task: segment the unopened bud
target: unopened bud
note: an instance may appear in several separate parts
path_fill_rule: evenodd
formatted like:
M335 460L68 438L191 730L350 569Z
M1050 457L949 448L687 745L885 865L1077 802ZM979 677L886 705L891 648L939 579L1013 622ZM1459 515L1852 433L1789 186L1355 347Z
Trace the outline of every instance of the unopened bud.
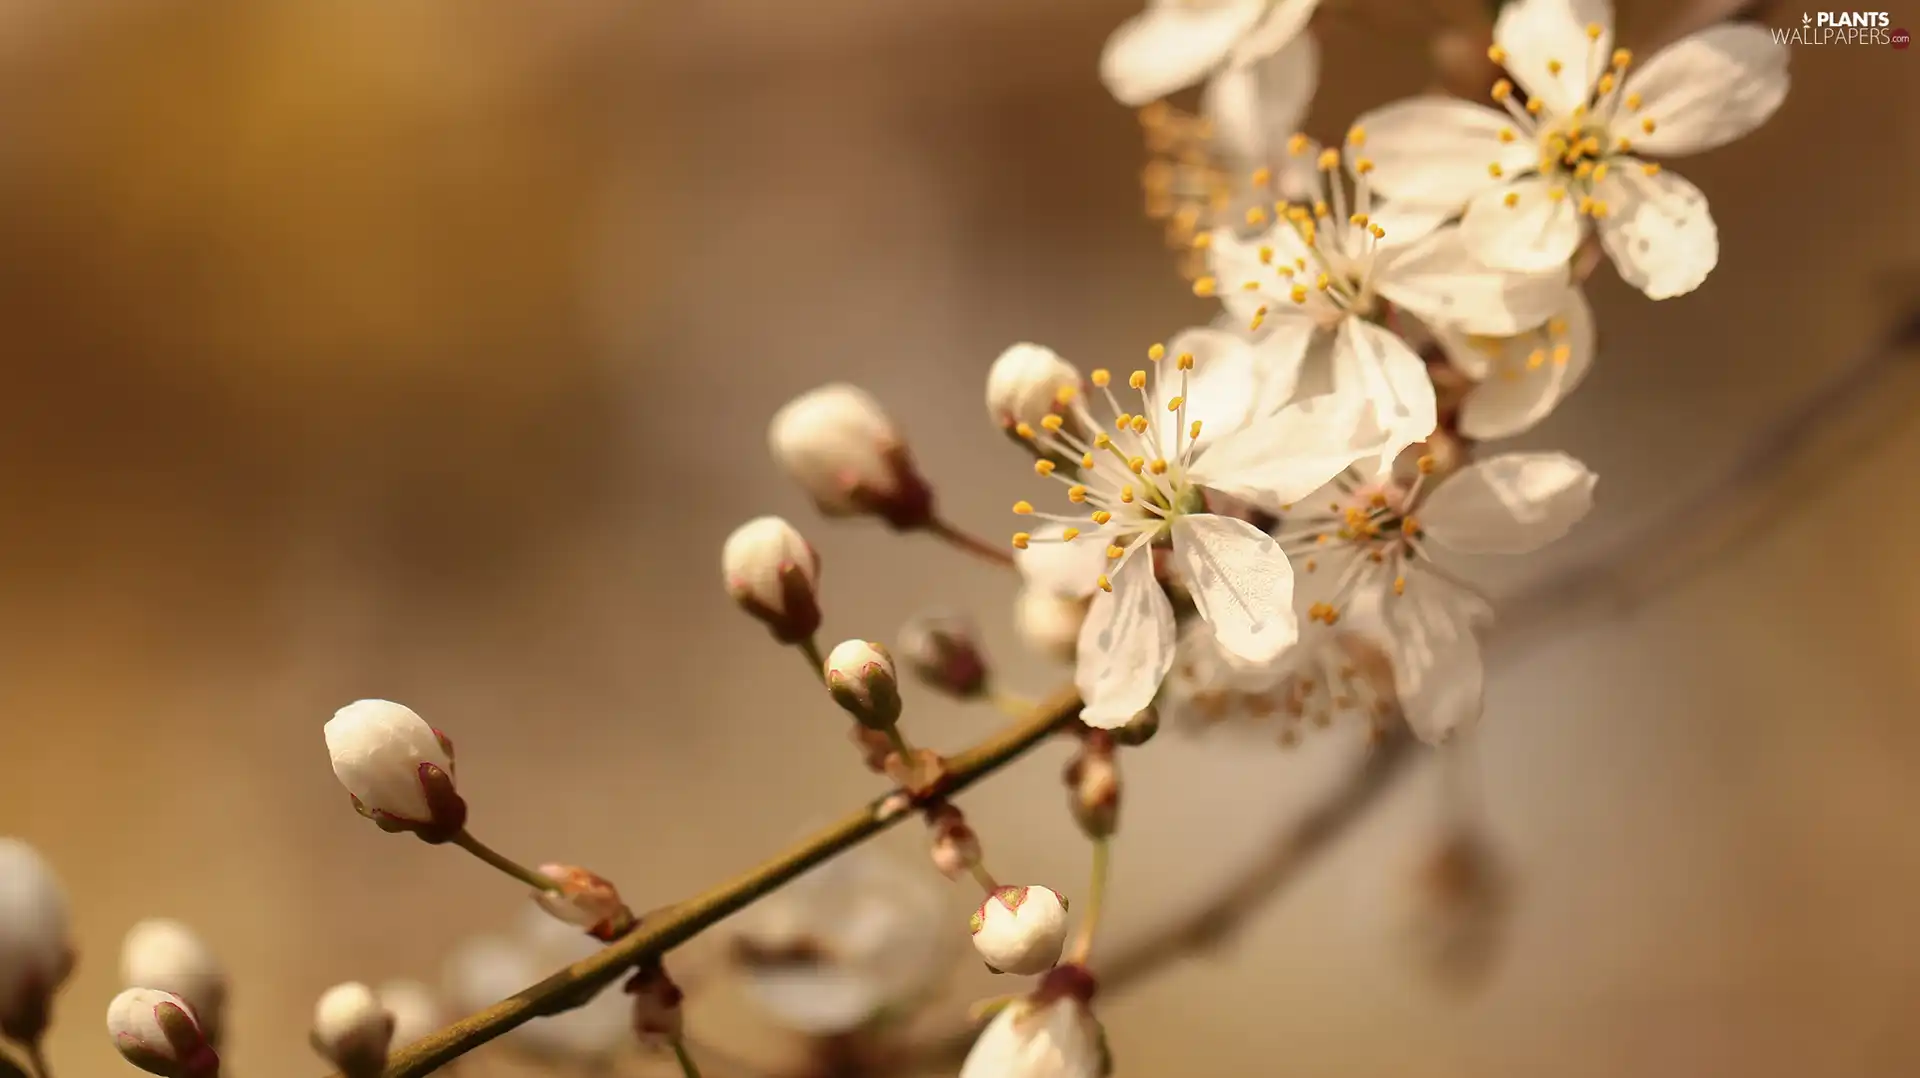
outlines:
M611 882L578 866L552 863L540 865L538 871L560 884L560 892L535 890L531 897L539 906L558 920L581 928L597 939L610 942L626 934L634 926L635 918Z
M452 743L411 709L386 700L362 700L339 710L325 725L325 736L336 776L349 792L356 809L388 832L408 831L431 843L448 842L463 830L468 808L454 786L454 756Z
M873 396L852 385L836 383L818 388L792 400L775 415L768 431L773 460L812 498L820 512L830 516L875 515L902 530L925 526L932 518L933 493L919 474L896 427Z
M70 973L74 962L66 892L48 864L34 848L19 839L0 837L0 1033L22 1044L37 1044L49 1024L53 997Z
M977 834L966 821L963 812L949 803L943 802L928 811L927 816L931 840L931 855L936 868L949 879L957 879L970 873L975 865L980 864L983 854Z
M311 1035L312 1046L321 1056L340 1069L345 1078L370 1078L380 1073L385 1067L396 1024L393 1015L384 1008L368 986L354 981L335 986L324 993L317 1002Z
M993 421L1036 455L1047 455L1034 437L1050 416L1060 415L1064 433L1075 436L1084 435L1069 405L1081 384L1081 372L1052 350L1038 344L1021 343L1006 349L990 368L986 391L987 408Z
M417 981L398 980L381 984L376 993L381 1006L394 1017L395 1025L391 1042L394 1048L403 1048L436 1031L445 1021L441 1005L431 988Z
M135 1066L164 1078L213 1078L220 1073L219 1057L205 1036L189 1003L173 994L151 989L129 988L112 999L107 1010L107 1029L121 1055Z
M901 659L920 680L929 686L961 699L972 699L985 693L988 681L987 665L969 620L956 614L934 613L921 615L908 621L901 631L898 648Z
M660 965L656 965L635 972L625 984L624 991L632 996L632 1024L635 1034L643 1040L677 1041L683 1036L684 1020L682 1004L683 994Z
M849 640L838 645L829 653L824 668L826 684L835 701L860 724L871 729L883 730L893 727L900 718L902 707L894 664L888 651L880 644L858 640Z
M1106 731L1117 745L1135 747L1146 744L1159 732L1161 721L1157 708L1149 707L1144 709L1123 725Z
M975 948L992 972L1031 975L1047 971L1057 963L1065 945L1067 901L1056 892L1043 886L1004 887L985 898L973 915L970 927Z
M793 644L812 638L823 620L817 599L821 564L817 554L796 529L782 518L768 516L752 519L730 533L722 550L723 575L729 595L752 616L766 624L780 643Z
M120 959L121 982L128 986L149 988L171 993L188 1002L206 1039L217 1048L220 1044L228 987L227 971L205 942L190 928L177 920L153 918L136 923L123 938Z
M1023 641L1035 652L1062 663L1072 663L1076 658L1080 630L1085 621L1089 605L1087 600L1060 596L1044 588L1029 586L1021 590L1016 600L1015 614L1016 628Z
M1084 833L1093 838L1106 838L1116 831L1120 797L1120 777L1114 753L1114 740L1106 730L1093 730L1085 737L1080 751L1066 768L1064 778L1069 790L1069 807Z

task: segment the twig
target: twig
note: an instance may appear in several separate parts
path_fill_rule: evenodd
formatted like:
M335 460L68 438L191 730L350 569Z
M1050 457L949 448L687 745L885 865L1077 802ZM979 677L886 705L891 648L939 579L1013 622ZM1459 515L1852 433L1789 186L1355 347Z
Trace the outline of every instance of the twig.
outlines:
M562 1011L615 981L626 969L664 954L812 868L882 832L909 815L910 797L897 791L865 805L836 824L756 868L699 896L649 914L630 935L511 997L424 1038L397 1053L390 1062L384 1078L418 1078L533 1019ZM1025 718L948 761L939 794L949 796L1009 764L1079 715L1080 701L1071 690L1063 690L1040 704Z

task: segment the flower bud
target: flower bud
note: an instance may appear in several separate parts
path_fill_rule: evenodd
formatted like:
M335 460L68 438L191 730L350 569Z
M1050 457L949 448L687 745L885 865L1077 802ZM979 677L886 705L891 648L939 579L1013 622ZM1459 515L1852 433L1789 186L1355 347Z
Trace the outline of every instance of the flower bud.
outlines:
M22 1044L37 1044L50 1021L52 999L71 971L74 962L66 895L52 869L34 848L19 839L0 837L0 1033Z
M1414 957L1421 970L1445 986L1459 991L1480 987L1497 964L1506 939L1510 909L1510 880L1495 850L1479 836L1461 830L1446 835L1438 845L1427 852L1420 864L1406 919L1406 932Z
M1084 833L1091 838L1106 838L1116 831L1120 797L1120 777L1115 759L1114 740L1108 731L1094 729L1086 735L1080 750L1066 768L1064 778L1069 790L1069 807Z
M165 1078L216 1078L221 1064L217 1054L206 1038L190 1005L178 996L153 989L127 988L110 1002L107 1013L107 1028L122 1056L137 1067Z
M539 866L539 872L559 883L561 890L557 893L541 890L532 892L533 901L558 920L581 928L597 939L610 942L626 934L634 926L635 918L611 882L578 866L552 863Z
M398 980L383 983L376 992L380 1005L394 1018L393 1048L402 1048L428 1036L445 1023L442 1008L432 990L420 982L408 980Z
M936 868L949 879L957 879L968 874L982 861L983 853L977 834L967 822L963 814L956 806L943 802L927 811L927 820L931 837L931 855Z
M317 1001L311 1037L312 1045L319 1054L339 1069L346 1078L371 1078L384 1069L396 1026L395 1017L382 1006L371 989L362 983L348 982L327 990Z
M932 518L932 492L915 467L902 437L876 400L858 387L836 382L794 398L774 416L769 429L770 450L777 464L804 489L824 515L835 516L876 515L900 530L924 527Z
M898 643L899 654L910 670L926 685L961 699L972 699L984 694L988 679L987 665L969 621L957 614L931 613L912 618L903 626Z
M1037 653L1063 663L1072 663L1076 657L1080 630L1086 618L1089 603L1085 600L1060 596L1046 589L1029 586L1022 589L1017 596L1015 610L1016 630L1028 647Z
M463 830L468 809L454 787L454 758L452 742L410 709L386 700L362 700L339 710L325 725L325 736L336 777L348 789L356 809L389 832L410 831L432 844L449 841Z
M971 934L976 949L991 971L1024 975L1039 974L1055 966L1065 945L1067 901L1056 892L1043 886L1003 887L982 901L971 919Z
M1158 709L1151 706L1144 709L1123 725L1104 732L1111 736L1115 744L1124 746L1135 747L1146 744L1158 733L1161 721Z
M683 1035L684 1023L682 1004L683 994L659 964L636 971L625 984L624 991L632 996L632 1023L635 1034L644 1041L654 1040L677 1041Z
M863 726L878 730L889 729L897 723L902 711L896 671L890 654L880 644L857 640L848 640L838 645L829 653L824 668L826 684L835 701Z
M797 530L780 517L764 516L746 522L729 535L722 550L723 574L730 597L752 616L766 624L780 643L795 644L811 638L818 629L822 619L818 603L819 556Z
M1051 349L1036 344L1022 343L1008 348L993 364L988 374L986 394L987 408L994 422L1025 445L1032 446L1029 437L1016 433L1023 424L1030 430L1039 429L1049 415L1058 415L1071 422L1071 414L1066 406L1078 390L1081 380L1080 372Z
M220 1043L228 985L225 969L203 940L187 926L171 919L153 918L136 923L123 938L120 960L121 981L127 986L149 988L173 994L188 1002L207 1041L217 1047Z

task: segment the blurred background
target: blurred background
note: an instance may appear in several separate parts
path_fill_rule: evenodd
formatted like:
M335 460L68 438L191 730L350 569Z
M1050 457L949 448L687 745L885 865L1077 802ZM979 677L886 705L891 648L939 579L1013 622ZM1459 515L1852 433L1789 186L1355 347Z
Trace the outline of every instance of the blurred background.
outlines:
M513 923L525 897L469 857L379 832L354 815L327 767L320 724L358 697L405 701L455 738L476 833L522 861L573 860L617 880L636 910L678 899L751 865L875 792L805 670L723 597L717 548L734 524L769 511L799 522L824 555L829 637L891 638L903 617L934 604L977 615L1009 686L1041 694L1064 674L1019 653L1010 625L1011 578L924 541L819 520L767 462L763 423L788 396L829 379L862 383L894 410L952 519L997 539L1031 480L981 407L985 368L1008 343L1039 340L1084 363L1114 362L1213 312L1188 294L1139 203L1140 125L1094 78L1099 47L1133 0L837 0L300 2L11 0L0 29L0 831L36 843L70 888L82 954L48 1052L62 1077L131 1073L100 1030L121 933L149 914L193 923L231 966L233 1073L321 1073L304 1040L314 998L335 981L437 975L461 938ZM1911 355L1821 417L1816 438L1751 470L1738 508L1708 497L1747 451L1866 355L1920 303L1920 226L1907 201L1920 174L1920 58L1887 49L1798 49L1787 104L1758 134L1683 165L1713 202L1723 259L1699 293L1653 305L1601 270L1592 287L1604 357L1582 390L1521 444L1565 446L1601 473L1596 513L1568 543L1489 585L1512 593L1621 552L1663 569L1597 575L1507 637L1470 767L1484 824L1514 888L1505 948L1477 992L1448 991L1425 975L1405 928L1421 865L1442 833L1439 768L1417 767L1229 943L1102 1000L1121 1075L1896 1075L1920 1072L1920 944L1911 913L1920 874L1920 667ZM1138 939L1230 877L1350 768L1358 749L1334 735L1298 748L1165 736L1133 755L1108 941ZM1431 6L1330 3L1315 132L1423 86ZM1086 848L1061 807L1055 745L963 799L999 874L1079 892ZM724 930L684 951L694 1032L746 1058L778 1058L778 1037L724 987ZM957 749L1001 720L917 694L908 717L918 739ZM943 1011L1007 989L967 963ZM1653 33L1673 4L1628 2L1621 39ZM511 1067L490 1048L463 1064L483 1076ZM889 840L917 868L920 828Z

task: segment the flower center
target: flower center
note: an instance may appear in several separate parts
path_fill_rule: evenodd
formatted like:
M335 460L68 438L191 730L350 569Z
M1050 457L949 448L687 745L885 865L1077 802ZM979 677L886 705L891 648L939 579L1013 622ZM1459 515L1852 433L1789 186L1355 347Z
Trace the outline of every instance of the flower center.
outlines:
M1309 618L1332 626L1356 594L1389 581L1393 595L1402 594L1407 586L1403 570L1407 563L1426 558L1421 541L1424 534L1415 512L1436 462L1432 457L1422 457L1418 475L1409 483L1363 479L1350 471L1334 481L1332 497L1322 506L1303 507L1299 513L1288 512L1287 519L1300 525L1277 536L1285 551L1310 574L1329 566L1339 575L1326 600L1311 604Z

